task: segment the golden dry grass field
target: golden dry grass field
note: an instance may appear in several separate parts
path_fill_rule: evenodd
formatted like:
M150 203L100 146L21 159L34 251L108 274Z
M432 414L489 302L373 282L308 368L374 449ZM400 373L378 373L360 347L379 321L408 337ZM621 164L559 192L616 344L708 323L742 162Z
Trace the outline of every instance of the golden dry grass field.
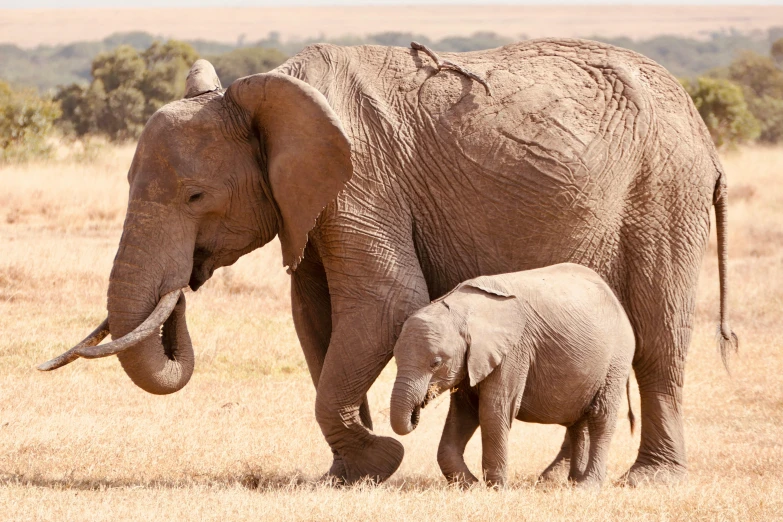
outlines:
M0 520L506 520L766 520L783 518L783 335L780 313L783 308L783 149L747 148L723 157L730 181L730 287L732 323L742 342L739 356L732 359L732 377L723 370L714 338L718 312L718 282L714 237L705 259L699 287L698 311L686 374L685 415L690 474L686 484L629 489L606 484L598 496L567 488L535 486L536 475L558 450L564 428L516 423L512 431L510 489L500 492L478 488L465 492L447 488L436 465L435 452L448 403L442 398L424 411L419 429L402 439L407 453L399 472L385 485L333 489L316 482L332 459L313 416L314 391L291 324L287 278L276 242L247 256L231 267L222 269L197 293L188 293L189 324L197 355L196 372L185 390L165 398L146 394L129 382L115 358L76 362L54 373L37 373L35 365L58 354L92 330L104 317L108 274L120 235L127 190L126 174L133 148L106 148L93 160L67 152L61 161L0 168ZM623 410L611 451L609 476L616 479L633 462L639 438L630 436ZM370 392L377 431L389 435L388 401L394 373L393 362ZM477 471L481 455L478 436L468 447L468 464Z
M745 32L764 30L783 23L783 6L777 5L603 5L529 5L448 5L421 5L412 1L405 5L342 6L252 8L248 7L128 9L109 8L93 9L0 9L0 42L30 47L101 39L115 32L144 31L170 38L215 40L234 44L243 33L248 42L256 41L274 30L284 38L337 37L391 31L407 31L425 34L432 38L472 34L478 31L490 31L514 38L524 34L532 38L551 36L580 37L599 35L605 37L627 36L638 39L665 34L698 37L716 31L734 29Z

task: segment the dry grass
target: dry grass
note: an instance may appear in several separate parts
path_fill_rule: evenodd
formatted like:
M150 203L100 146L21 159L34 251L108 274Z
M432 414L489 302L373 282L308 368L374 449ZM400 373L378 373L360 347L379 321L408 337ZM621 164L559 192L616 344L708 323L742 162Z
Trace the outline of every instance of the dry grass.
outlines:
M60 44L83 40L98 40L116 32L144 31L170 38L216 40L234 44L242 34L248 42L256 41L272 31L280 33L283 38L337 37L391 31L413 32L435 38L458 35L466 36L478 31L491 31L514 38L524 34L532 38L549 36L570 37L589 36L647 38L663 34L699 37L715 31L733 29L744 31L764 30L780 24L783 14L783 6L701 5L618 5L606 6L584 5L423 5L408 1L408 5L378 6L285 7L263 8L237 7L188 9L186 13L181 9L0 9L0 41L28 47Z
M197 351L197 369L189 386L167 398L147 395L127 380L116 360L78 361L50 375L36 372L33 366L75 343L103 318L108 274L122 225L131 148L108 148L88 165L75 159L0 169L0 520L155 520L178 519L221 520L279 519L288 520L451 520L506 519L765 520L783 515L783 356L781 352L780 311L783 307L783 231L783 192L778 182L783 166L783 149L745 149L724 158L735 197L730 209L732 319L741 340L741 355L733 361L733 378L723 371L714 341L718 301L714 238L704 262L695 332L687 370L685 414L690 466L689 482L673 487L617 488L608 483L597 497L563 487L535 487L533 479L555 453L564 431L559 427L516 424L512 431L511 488L503 493L476 489L463 493L446 487L435 462L435 451L447 405L442 398L427 408L415 433L402 439L408 453L399 472L385 486L332 489L316 482L331 460L313 415L314 393L290 320L287 277L280 265L279 245L273 244L220 271L197 293L188 295L189 322ZM638 443L622 420L611 449L610 477L617 477L632 463ZM388 405L393 369L388 367L370 394L378 432L389 434ZM481 450L476 436L468 448L468 464L477 471Z

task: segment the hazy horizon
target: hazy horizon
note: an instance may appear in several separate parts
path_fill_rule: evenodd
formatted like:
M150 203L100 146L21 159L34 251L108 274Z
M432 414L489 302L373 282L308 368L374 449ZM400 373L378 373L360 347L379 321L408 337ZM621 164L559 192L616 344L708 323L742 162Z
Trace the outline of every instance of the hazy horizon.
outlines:
M729 0L688 0L684 1L666 0L629 1L617 0L571 0L567 2L549 3L532 0L495 0L484 2L473 0L409 0L405 1L395 0L289 0L285 2L278 0L233 0L228 2L221 0L116 0L108 3L100 0L29 0L21 4L16 0L0 0L0 9L65 9L88 8L173 8L226 7L252 7L367 6L418 5L526 5L535 6L578 5L624 5L628 6L687 5L721 5L728 6L783 5L783 0L764 0L748 2L740 2Z

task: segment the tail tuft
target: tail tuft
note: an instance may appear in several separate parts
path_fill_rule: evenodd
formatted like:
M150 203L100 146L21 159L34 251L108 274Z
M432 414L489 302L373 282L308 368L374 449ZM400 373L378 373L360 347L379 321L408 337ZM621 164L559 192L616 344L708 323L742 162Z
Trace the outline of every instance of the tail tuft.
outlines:
M729 354L732 353L737 354L739 346L738 338L734 332L729 328L722 325L718 327L718 342L721 358L724 366L728 374L731 375L729 364Z

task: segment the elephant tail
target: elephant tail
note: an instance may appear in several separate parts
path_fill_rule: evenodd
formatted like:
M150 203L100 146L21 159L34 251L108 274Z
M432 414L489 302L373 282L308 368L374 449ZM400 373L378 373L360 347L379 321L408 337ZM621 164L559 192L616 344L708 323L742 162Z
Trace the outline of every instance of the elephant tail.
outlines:
M728 362L729 352L737 353L739 344L737 336L731 329L728 317L728 282L727 267L728 263L727 238L728 191L725 181L725 174L721 170L716 185L713 198L713 204L715 208L718 256L718 264L720 291L720 323L718 331L718 339L721 356L726 371L730 373Z
M632 406L630 394L630 375L626 383L626 392L628 404L628 418L630 425L630 430L632 435L634 434L636 425L636 418L632 409Z

